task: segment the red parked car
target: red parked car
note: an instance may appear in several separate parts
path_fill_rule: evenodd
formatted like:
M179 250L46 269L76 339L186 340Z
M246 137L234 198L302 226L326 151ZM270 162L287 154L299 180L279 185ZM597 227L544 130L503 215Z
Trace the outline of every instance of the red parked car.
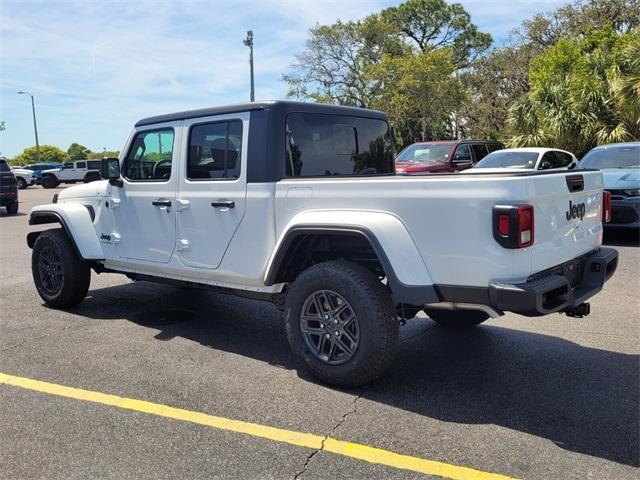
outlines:
M461 171L469 168L493 151L503 149L505 145L496 141L455 140L453 141L444 141L422 142L413 144L404 149L395 159L396 173L402 173L412 175L431 173Z

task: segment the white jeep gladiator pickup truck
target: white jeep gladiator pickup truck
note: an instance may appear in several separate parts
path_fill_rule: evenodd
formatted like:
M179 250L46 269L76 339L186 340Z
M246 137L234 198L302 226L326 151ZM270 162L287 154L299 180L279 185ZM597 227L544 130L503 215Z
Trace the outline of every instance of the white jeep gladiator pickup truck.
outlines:
M67 188L54 197L53 203L32 208L29 224L60 224L62 228L28 233L34 282L40 295L47 305L63 309L82 302L89 288L90 271L121 273L134 280L154 281L272 300L285 311L286 335L296 357L320 380L335 385L354 386L373 380L390 364L397 342L399 325L422 309L435 321L447 327L473 326L509 311L532 317L561 311L575 317L589 314L587 299L599 291L616 270L618 255L614 249L601 247L603 228L611 209L600 171L576 171L432 174L423 177L395 175L391 137L384 113L340 106L277 101L198 110L145 118L136 124L119 159L102 159L102 181Z

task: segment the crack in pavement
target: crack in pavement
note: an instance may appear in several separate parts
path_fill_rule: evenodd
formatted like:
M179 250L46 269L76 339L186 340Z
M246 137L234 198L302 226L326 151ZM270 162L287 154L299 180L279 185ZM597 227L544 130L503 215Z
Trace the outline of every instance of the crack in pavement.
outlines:
M294 475L293 480L299 480L306 472L313 457L320 452L324 450L325 443L344 423L348 417L356 413L357 407L357 402L362 396L358 395L354 397L351 410L343 414L336 424L332 427L329 433L325 435L321 442L320 448L314 450L306 457L305 462L301 470Z

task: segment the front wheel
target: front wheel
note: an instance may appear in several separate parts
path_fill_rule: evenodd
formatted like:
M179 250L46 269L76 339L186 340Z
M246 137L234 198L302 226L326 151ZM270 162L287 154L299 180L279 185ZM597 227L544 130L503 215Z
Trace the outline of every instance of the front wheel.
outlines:
M51 175L46 175L48 176L43 177L41 183L44 188L48 189L57 187L60 183L57 178Z
M17 183L19 189L26 189L28 185L26 181L21 177L16 177Z
M312 266L299 276L288 291L285 310L287 338L294 354L313 376L328 384L349 387L365 384L377 378L390 364L397 344L399 322L389 293L374 274L359 264L343 261L332 261Z
M85 297L90 284L90 266L83 262L76 251L73 243L62 229L53 229L45 231L38 236L34 245L32 255L32 274L37 291L47 305L56 308L65 308L74 306L80 303Z
M89 183L95 181L97 181L101 179L100 174L99 174L95 172L90 172L85 176L84 181L85 183Z
M453 310L433 309L425 308L424 311L430 318L443 327L453 329L462 329L474 327L482 323L488 319L490 315L478 310Z

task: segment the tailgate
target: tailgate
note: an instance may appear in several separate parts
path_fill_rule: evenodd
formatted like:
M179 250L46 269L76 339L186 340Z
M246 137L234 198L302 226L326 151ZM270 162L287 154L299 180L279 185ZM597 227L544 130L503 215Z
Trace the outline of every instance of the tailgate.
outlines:
M563 173L553 174L535 175L531 177L535 214L535 242L531 248L532 274L558 265L601 246L603 233L602 222L602 195L603 183L601 171L568 171Z

